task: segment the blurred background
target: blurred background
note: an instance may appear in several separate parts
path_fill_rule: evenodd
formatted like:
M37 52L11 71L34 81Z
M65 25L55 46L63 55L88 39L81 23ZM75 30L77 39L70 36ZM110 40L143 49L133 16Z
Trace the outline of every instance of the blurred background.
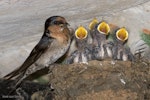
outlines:
M84 25L87 29L89 23L93 18L97 18L99 21L104 20L111 24L121 27L126 27L129 31L129 37L128 44L133 53L139 48L143 48L142 44L146 42L147 44L144 45L144 51L143 56L150 59L150 48L148 42L150 43L150 1L148 0L85 0L42 0L0 0L0 75L1 77L5 75L21 65L27 57L35 45L37 44L43 33L45 20L49 17L55 15L60 15L65 17L71 26L71 27L75 28L80 25ZM144 36L143 33L147 33Z

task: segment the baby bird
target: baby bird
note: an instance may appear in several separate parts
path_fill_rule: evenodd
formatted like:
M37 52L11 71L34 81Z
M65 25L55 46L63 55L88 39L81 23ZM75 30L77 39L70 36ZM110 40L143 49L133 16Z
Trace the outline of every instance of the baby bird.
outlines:
M104 21L102 21L98 23L97 22L95 18L90 24L89 27L91 36L93 41L92 40L93 54L94 58L92 59L101 60L102 60L108 57L112 57L112 53L111 49L112 47L111 42L108 42L107 38L109 34L110 30L110 28L108 24ZM93 25L92 23L93 21Z
M66 62L67 64L76 63L84 63L88 64L88 62L91 58L91 52L87 43L88 39L88 32L83 26L79 26L75 31L75 35L74 37L76 49L75 51L71 53L71 55L67 58Z
M114 45L112 50L113 54L113 58L114 60L118 60L127 61L127 60L134 61L134 57L130 50L130 48L126 47L125 44L128 39L128 32L125 27L121 27L123 28L117 29L116 33L115 31L114 41Z
M94 18L90 23L89 25L89 29L90 31L94 31L95 27L99 22L97 19L98 18Z

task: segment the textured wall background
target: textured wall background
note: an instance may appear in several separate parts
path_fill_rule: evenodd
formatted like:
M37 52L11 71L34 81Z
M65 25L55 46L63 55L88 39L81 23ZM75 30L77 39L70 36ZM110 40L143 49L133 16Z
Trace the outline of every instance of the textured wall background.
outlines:
M77 26L82 24L86 27L88 27L88 23L95 17L101 20L102 18L110 23L112 23L121 27L123 26L127 27L130 32L130 35L128 43L131 47L132 49L132 44L140 40L139 34L140 34L142 29L145 28L150 29L150 18L149 20L150 12L150 4L149 0L93 0L57 0L43 0L45 1L39 0L0 0L0 73L2 76L8 73L13 70L17 67L21 65L40 38L43 33L44 25L45 20L49 17L55 15L59 15L63 16L67 19L71 26L72 27L76 28ZM150 52L149 48L148 47L146 51L148 56L150 56L149 52Z

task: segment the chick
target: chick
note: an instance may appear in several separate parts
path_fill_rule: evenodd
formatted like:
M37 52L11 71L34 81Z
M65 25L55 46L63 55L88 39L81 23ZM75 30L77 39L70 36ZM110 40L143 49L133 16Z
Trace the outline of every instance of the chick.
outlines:
M127 61L127 60L134 61L134 57L130 50L130 48L125 45L128 39L128 34L129 34L126 28L124 27L117 29L114 35L114 43L112 51L113 53L113 58L114 60L118 60Z
M75 31L74 37L76 50L73 52L71 54L67 59L66 62L67 64L76 63L84 63L88 64L88 61L91 60L91 51L87 42L88 40L88 32L83 26L79 26Z
M96 22L99 22L95 19L93 19L93 20L90 24L89 26L90 32L92 39L93 57L92 59L97 60L102 60L106 58L111 58L112 56L112 49L111 51L112 47L111 42L108 41L107 38L109 34L110 30L110 28L108 24L109 23L104 22L106 21L102 21L98 23Z

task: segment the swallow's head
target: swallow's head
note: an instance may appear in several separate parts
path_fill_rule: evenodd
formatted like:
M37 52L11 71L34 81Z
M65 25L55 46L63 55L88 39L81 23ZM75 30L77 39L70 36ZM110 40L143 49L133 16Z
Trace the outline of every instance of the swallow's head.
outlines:
M108 35L110 31L110 27L109 27L108 23L107 23L104 21L103 21L98 24L97 25L97 31L102 34L107 35Z
M67 30L67 33L71 33L70 32L67 26L69 25L64 17L60 16L53 16L49 18L48 18L45 23L45 33L51 33L49 32L53 33L57 33L66 32Z
M118 29L116 32L116 38L121 41L124 42L128 39L128 30L127 32L126 28L123 27L123 28Z
M60 16L53 16L49 18L48 18L45 23L45 29L44 33L46 36L54 38L61 42L68 41L68 40L70 37L70 31L68 27L68 25L69 25L64 17Z
M98 24L98 20L95 18L90 22L89 26L89 30L94 30L95 26Z
M87 38L88 33L86 29L82 26L80 26L76 29L75 33L75 37L80 40L82 40L86 38Z
M68 24L65 18L61 16L53 16L49 18L48 18L45 23L45 30L48 30L49 26L54 26L63 27L64 25L64 27L68 25Z

